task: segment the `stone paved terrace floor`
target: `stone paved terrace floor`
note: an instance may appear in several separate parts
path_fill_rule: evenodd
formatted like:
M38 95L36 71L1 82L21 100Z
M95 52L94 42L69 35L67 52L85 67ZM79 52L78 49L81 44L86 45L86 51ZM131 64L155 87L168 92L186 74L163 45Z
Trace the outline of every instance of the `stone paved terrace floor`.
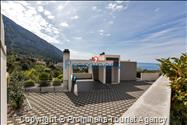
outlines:
M153 82L137 81L126 81L124 82L119 83L121 84L113 85L106 85L95 82L91 83L82 83L78 85L78 87L79 91L80 91L78 96L76 96L72 93L68 92L68 93L61 92L55 93L31 93L27 94L27 97L33 109L27 112L25 111L22 116L29 117L35 116L39 117L44 116L49 116L66 117L71 116L75 117L82 116L90 116L95 117L99 116L106 117L110 118L112 116L116 117L120 117L145 91L152 83ZM8 124L11 125L26 125L30 123L22 123L20 117L16 117L14 118L8 118ZM83 91L85 90L85 87L87 91Z

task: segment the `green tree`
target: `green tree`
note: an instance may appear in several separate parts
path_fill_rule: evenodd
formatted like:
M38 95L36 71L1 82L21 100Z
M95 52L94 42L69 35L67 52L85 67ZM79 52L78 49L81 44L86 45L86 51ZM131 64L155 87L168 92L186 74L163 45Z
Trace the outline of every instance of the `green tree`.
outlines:
M170 77L169 78L171 82L172 95L171 102L171 125L183 125L187 124L187 54L183 54L179 57L181 58L174 58L176 57L164 59L164 58L158 60L161 64L160 66L162 73L168 77Z
M30 79L35 80L33 81L38 82L38 74L40 73L35 70L37 69L32 68L31 69L24 72L24 74L28 81L28 79Z
M49 84L49 80L50 74L46 72L41 72L41 74L39 76L39 82L40 86L48 86Z
M20 109L22 105L24 100L23 89L23 74L17 71L16 71L12 73L10 77L10 82L9 82L7 91L8 93L7 92L8 98L8 103L11 105L12 109L16 110Z

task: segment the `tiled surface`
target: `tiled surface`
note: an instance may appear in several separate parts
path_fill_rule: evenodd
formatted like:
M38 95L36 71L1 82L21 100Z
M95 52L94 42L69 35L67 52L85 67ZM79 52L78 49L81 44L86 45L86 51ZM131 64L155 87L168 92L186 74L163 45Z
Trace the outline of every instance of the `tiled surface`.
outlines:
M65 93L61 92L57 93L42 93L44 94L36 93L29 93L27 97L33 109L23 114L26 117L30 117L35 116L39 117L44 116L49 116L66 117L71 116L75 117L82 116L87 117L85 116L98 117L98 116L105 117L119 117L135 102L137 98L141 96L144 91L151 85L151 83L145 82L137 82L129 81L127 82L123 82L117 85L106 85L94 82L95 83L82 83L78 85L79 93L78 97L77 95L76 97L73 93ZM9 118L8 120L8 124L18 124L23 125L27 123L21 123L21 119L20 117L16 117L14 118ZM83 87L87 87L86 91L84 91ZM58 123L53 123L54 125ZM63 124L65 123L60 123Z

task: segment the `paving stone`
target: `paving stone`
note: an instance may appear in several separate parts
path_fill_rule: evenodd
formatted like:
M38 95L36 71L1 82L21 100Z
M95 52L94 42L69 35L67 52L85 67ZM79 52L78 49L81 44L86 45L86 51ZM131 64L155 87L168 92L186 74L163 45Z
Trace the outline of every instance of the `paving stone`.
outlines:
M107 85L96 83L94 83L93 88L87 92L81 92L80 91L79 96L75 96L74 94L69 92L65 93L64 92L54 93L47 93L43 94L37 93L31 93L28 95L26 95L31 104L33 108L32 110L28 112L24 112L25 116L34 116L32 115L41 116L49 116L54 115L52 116L68 117L69 115L77 117L80 116L91 116L95 117L99 116L103 116L107 117L114 116L120 117L143 93L151 84L144 82L137 82L129 81L131 82L121 83L117 85ZM19 124L20 120L11 118L9 118L7 123L12 123ZM50 124L53 125L57 125L54 123ZM69 124L67 123L67 125L71 125Z

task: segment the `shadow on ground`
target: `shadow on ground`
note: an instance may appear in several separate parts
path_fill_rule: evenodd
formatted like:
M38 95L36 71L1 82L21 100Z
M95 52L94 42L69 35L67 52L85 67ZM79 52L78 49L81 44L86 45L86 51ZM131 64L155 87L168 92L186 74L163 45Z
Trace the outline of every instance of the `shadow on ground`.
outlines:
M124 81L119 84L114 85L108 84L104 84L97 82L84 82L78 83L78 96L74 95L75 94L71 92L67 92L66 94L67 96L75 106L82 106L90 104L94 104L101 103L117 101L124 100L133 99L137 98L126 93L129 92L142 91L142 89L136 87L136 86L147 85L152 85L148 82L142 81L136 82L138 81Z

